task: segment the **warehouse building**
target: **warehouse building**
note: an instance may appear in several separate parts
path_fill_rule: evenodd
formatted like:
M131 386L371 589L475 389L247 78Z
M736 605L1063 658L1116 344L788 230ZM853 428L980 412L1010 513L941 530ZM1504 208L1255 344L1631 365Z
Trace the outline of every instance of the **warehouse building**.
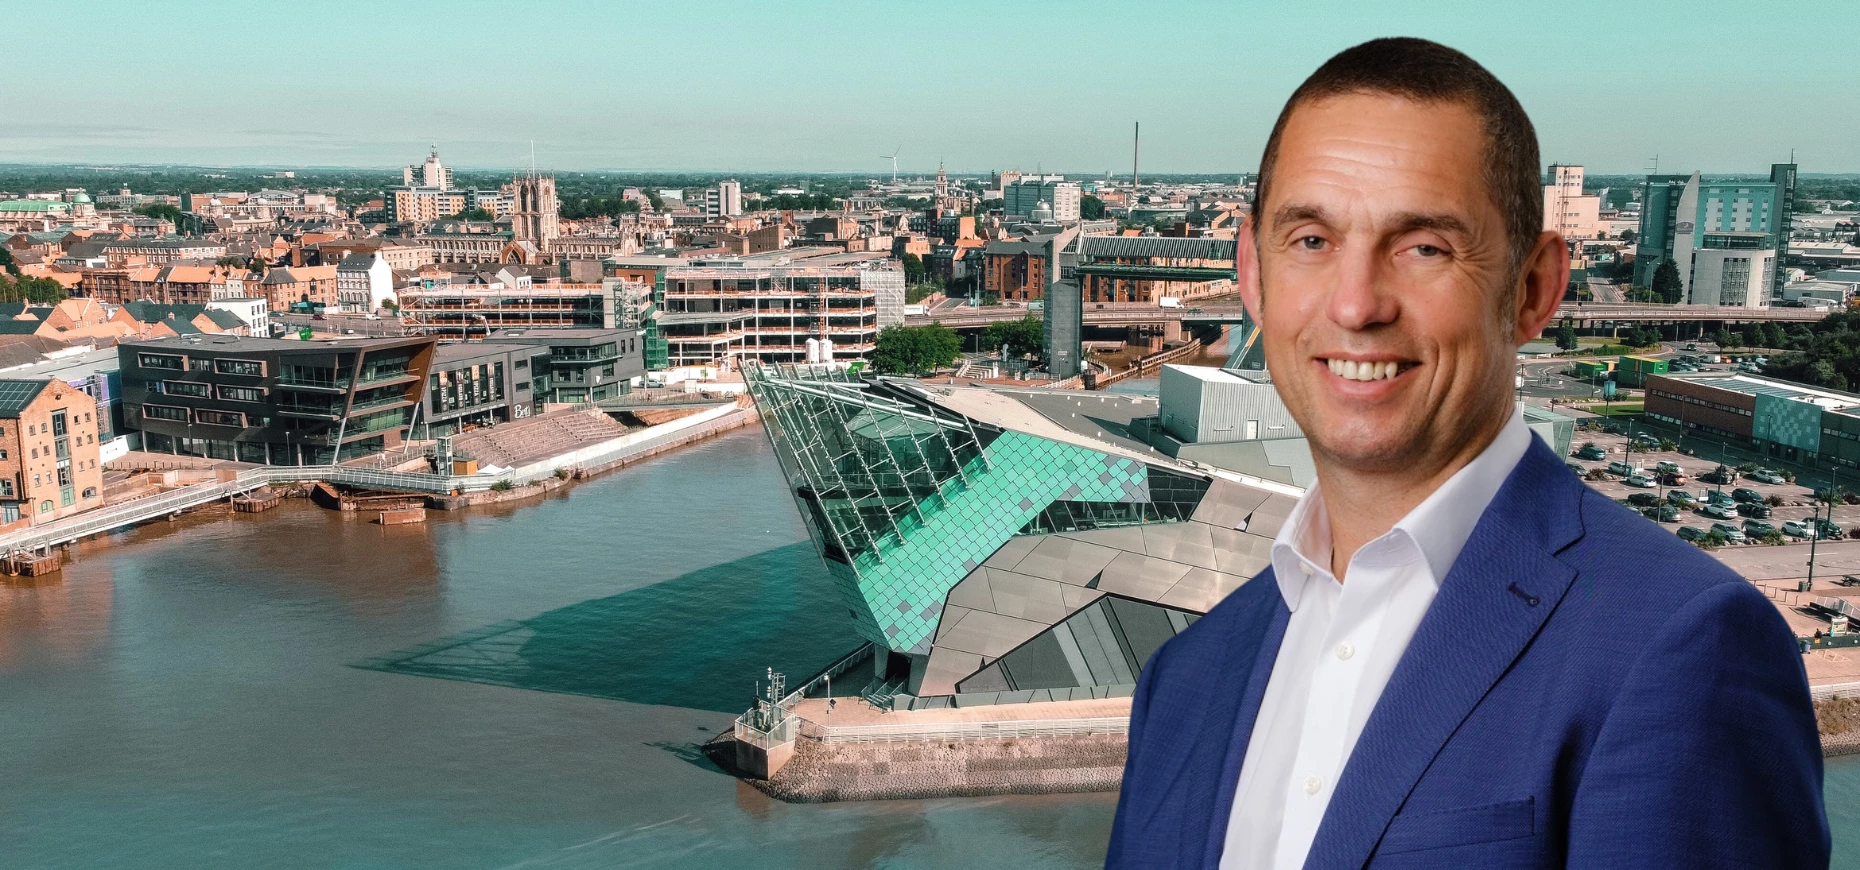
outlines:
M1860 395L1744 374L1673 375L1648 376L1644 412L1654 420L1682 427L1689 433L1699 433L1756 447L1771 457L1790 462L1829 460L1851 466L1860 466Z

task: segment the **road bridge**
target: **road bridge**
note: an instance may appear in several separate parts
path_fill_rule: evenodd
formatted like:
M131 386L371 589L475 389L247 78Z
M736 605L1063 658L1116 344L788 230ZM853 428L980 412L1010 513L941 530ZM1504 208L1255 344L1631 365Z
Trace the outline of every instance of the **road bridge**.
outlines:
M1727 306L1662 305L1635 303L1592 303L1564 302L1558 309L1554 321L1585 327L1689 323L1816 322L1826 317L1829 310L1812 308L1750 308ZM1083 316L1085 325L1113 327L1179 322L1186 325L1209 325L1242 322L1244 307L1224 298L1220 303L1199 306L1163 307L1146 303L1086 303ZM937 323L956 329L985 327L996 322L1016 320L1029 316L1039 316L1041 312L1014 305L945 308L905 318L907 326Z

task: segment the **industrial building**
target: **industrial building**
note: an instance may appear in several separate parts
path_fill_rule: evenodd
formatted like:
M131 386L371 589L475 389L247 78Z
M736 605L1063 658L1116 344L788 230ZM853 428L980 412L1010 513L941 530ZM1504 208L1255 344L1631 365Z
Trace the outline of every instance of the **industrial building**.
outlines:
M1850 466L1860 466L1860 395L1745 374L1702 373L1648 376L1646 384L1645 413L1649 418L1697 433L1754 447L1773 457L1790 462L1831 461Z

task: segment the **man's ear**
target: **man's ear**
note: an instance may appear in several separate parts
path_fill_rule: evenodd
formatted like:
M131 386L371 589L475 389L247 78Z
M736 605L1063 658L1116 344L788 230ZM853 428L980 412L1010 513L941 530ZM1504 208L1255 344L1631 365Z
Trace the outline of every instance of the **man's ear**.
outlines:
M1517 347L1540 337L1557 310L1567 288L1571 272L1567 243L1558 232L1547 231L1542 233L1520 270L1520 285L1517 297L1518 309L1515 313L1516 333L1514 343Z
M1250 214L1244 219L1236 237L1236 280L1241 297L1248 314L1255 323L1261 322L1262 301L1259 259L1255 236L1254 217Z

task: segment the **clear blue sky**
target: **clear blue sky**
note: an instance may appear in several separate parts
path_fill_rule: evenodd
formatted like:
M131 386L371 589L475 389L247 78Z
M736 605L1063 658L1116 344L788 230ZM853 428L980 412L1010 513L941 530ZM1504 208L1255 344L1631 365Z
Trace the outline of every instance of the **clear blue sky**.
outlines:
M1804 172L1860 171L1851 45L1816 35L1850 35L1860 23L1860 3L1801 6L1714 2L1413 3L1239 2L733 2L451 2L161 3L90 0L11 14L0 99L0 162L135 162L391 166L418 161L434 141L449 164L486 169L527 165L531 139L545 169L888 171L895 148L903 172L1011 168L1128 173L1132 120L1143 122L1143 169L1154 172L1251 171L1280 104L1302 78L1335 51L1375 36L1417 34L1470 52L1513 88L1537 123L1545 161L1583 163L1593 172L1641 172L1656 153L1663 171L1761 172L1795 148Z

